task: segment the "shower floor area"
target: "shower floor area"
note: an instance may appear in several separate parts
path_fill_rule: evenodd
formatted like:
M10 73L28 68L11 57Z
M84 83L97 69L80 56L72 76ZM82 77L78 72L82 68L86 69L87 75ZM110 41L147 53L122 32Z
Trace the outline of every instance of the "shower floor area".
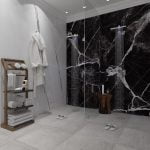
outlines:
M65 106L58 109L54 110L51 114L43 115L37 119L36 118L35 124L22 129L15 132L10 132L4 129L0 129L0 150L142 150L150 150L150 117L140 116L131 115L122 113L114 113L107 115L99 114L97 110L91 109L87 109L85 114L83 108L69 106ZM106 130L105 127L108 124L114 124L117 126L117 130L113 131ZM57 119L58 115L62 115L66 117L62 119Z

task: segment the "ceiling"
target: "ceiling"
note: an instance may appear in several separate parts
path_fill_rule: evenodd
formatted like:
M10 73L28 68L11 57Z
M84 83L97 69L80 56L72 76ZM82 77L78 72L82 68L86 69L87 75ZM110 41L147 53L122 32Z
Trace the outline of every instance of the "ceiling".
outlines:
M68 11L70 16L71 15L84 11L83 10L82 6L83 7L85 5L87 6L87 10L95 9L96 8L105 6L110 4L119 2L124 1L126 0L110 0L109 2L105 0L44 0L46 1L51 5L56 8L65 13L65 11Z

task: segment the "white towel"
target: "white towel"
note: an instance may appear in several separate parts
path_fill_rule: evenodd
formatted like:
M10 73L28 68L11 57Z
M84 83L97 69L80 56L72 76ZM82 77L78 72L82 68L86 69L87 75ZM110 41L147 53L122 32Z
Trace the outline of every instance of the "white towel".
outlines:
M9 108L13 108L22 107L24 102L22 101L21 101L17 100L19 101L10 101L8 102L8 106Z
M40 33L38 32L37 32L33 34L32 37L32 49L30 51L30 59L32 67L32 68L36 68L40 66L45 67L49 66L48 65L48 63L46 53L46 47L44 39Z
M23 102L21 101L17 101L17 107L22 107L23 106Z
M33 120L33 115L31 111L27 111L27 112L19 114L8 114L8 124L11 126L15 126L23 123L28 121Z
M23 121L14 122L10 122L8 119L8 124L11 126L16 126L23 123L33 120L33 117L30 117L30 118L22 120Z
M16 74L10 73L8 75L8 89L14 89L16 84Z
M34 97L36 94L36 88L39 86L44 85L44 82L45 70L48 66L48 62L46 52L46 47L45 42L42 36L39 32L37 32L32 35L32 43L30 51L29 50L30 58L31 66L33 70L33 74L34 90Z
M9 101L8 104L9 109L10 108L14 108L18 107L18 103L15 101Z
M33 99L26 99L25 104L24 102L25 106L28 106L33 105L32 100Z
M33 115L31 113L30 115L17 119L13 119L15 118L8 117L8 121L12 123L15 123L26 120L26 119L33 118Z
M29 111L17 114L8 114L8 118L10 119L10 118L15 120L23 118L28 116L32 114L32 111L28 110Z

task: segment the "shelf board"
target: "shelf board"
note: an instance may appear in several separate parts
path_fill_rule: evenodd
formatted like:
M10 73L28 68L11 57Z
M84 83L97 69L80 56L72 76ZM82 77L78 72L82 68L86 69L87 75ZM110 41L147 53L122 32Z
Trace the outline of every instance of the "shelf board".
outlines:
M16 74L16 76L26 76L28 75L22 74Z
M1 127L10 131L15 131L22 128L32 124L34 123L34 120L29 120L31 121L28 121L19 125L13 127L5 124L1 124Z
M14 68L7 68L7 70L11 70L22 71L27 71L27 69L26 69L21 68L23 69L19 68L21 69Z
M29 92L33 92L33 89L27 89L29 90L22 91L10 90L7 91L7 93L24 93Z
M27 109L34 106L35 105L28 105L30 106L25 106L14 108L10 108L8 107L9 110L14 110L15 111L23 109Z

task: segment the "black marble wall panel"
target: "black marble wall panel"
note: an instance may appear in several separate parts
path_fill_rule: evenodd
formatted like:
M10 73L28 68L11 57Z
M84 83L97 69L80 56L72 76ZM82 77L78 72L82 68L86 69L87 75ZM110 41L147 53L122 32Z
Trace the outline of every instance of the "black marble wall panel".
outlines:
M86 107L93 108L98 108L98 96L101 91L101 85L104 84L105 86L105 90L109 90L109 92L113 95L112 104L112 108L116 109L127 110L133 112L146 112L150 110L150 4L146 4L144 5L138 6L102 15L86 19L85 22L86 27L84 32L84 20L82 20L70 23L67 24L67 33L70 32L73 34L78 34L78 44L75 44L74 37L68 38L67 41L67 78L68 104L73 105L84 106L84 97L86 101ZM112 31L109 29L111 28L119 26L126 26L122 32L124 39L123 52L122 50L123 55L120 63L116 63L116 30ZM120 82L123 86L123 93L122 98L124 102L121 108L117 103L120 99L115 96L116 90L120 90L119 86ZM76 60L72 61L73 57L74 50L78 55ZM74 98L71 96L73 91L78 91ZM78 83L74 88L72 85L76 80ZM85 32L85 38L83 37ZM85 83L85 89L83 88Z

